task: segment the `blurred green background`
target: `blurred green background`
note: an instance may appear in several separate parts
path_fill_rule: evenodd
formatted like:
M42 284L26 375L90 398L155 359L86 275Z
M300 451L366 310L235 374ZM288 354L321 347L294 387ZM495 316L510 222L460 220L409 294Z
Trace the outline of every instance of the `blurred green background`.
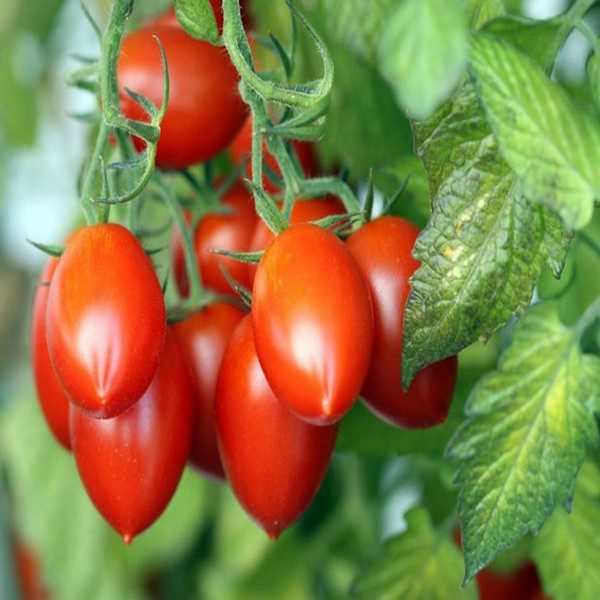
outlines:
M172 503L162 518L130 548L100 519L84 492L71 457L50 438L35 400L28 361L29 312L35 280L45 257L27 243L26 238L57 244L78 219L76 180L87 149L88 126L69 116L95 109L95 99L85 92L66 87L63 75L75 64L70 54L97 56L98 44L77 0L0 0L0 599L19 597L20 580L15 574L16 555L34 554L46 587L55 598L280 598L345 597L353 579L385 538L403 530L406 510L423 503L438 522L451 516L455 498L451 484L452 466L442 462L443 446L461 418L462 404L475 379L495 364L500 338L462 353L459 385L448 424L423 433L399 432L381 424L358 406L342 426L339 448L323 487L305 517L275 544L241 511L227 487L205 481L189 469ZM386 84L373 67L356 59L344 36L329 30L326 16L336 0L306 0L300 3L329 44L337 67L328 132L318 149L325 164L349 166L351 179L360 186L372 165L379 189L392 190L411 172L409 189L397 211L422 224L428 216L427 185L412 152L411 130ZM563 52L557 75L575 91L582 85L581 58L588 50L582 37L574 35ZM283 1L256 0L250 4L258 28L287 31L287 13ZM512 11L540 18L560 13L570 3L559 0L507 1ZM577 314L589 295L599 292L590 285L581 285L561 300L567 318ZM581 281L591 281L592 259L583 245L573 251L567 268L579 271ZM138 0L132 22L167 7L164 0ZM105 21L110 0L87 0L86 4L101 24ZM300 73L307 74L316 67L311 53L301 46ZM539 293L552 295L560 284L545 280Z

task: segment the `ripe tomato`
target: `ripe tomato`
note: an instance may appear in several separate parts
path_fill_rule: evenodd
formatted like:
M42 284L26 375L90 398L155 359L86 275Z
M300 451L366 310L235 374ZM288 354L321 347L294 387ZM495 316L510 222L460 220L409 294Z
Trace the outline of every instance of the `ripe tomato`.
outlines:
M238 183L223 197L223 204L231 209L231 214L209 214L201 219L196 229L194 239L196 254L203 283L217 291L224 293L231 293L231 288L218 265L222 264L233 278L240 283L247 285L247 267L245 263L216 254L211 250L218 249L232 251L248 251L257 220L252 198L242 183Z
M191 461L199 470L212 477L223 479L224 475L218 448L215 418L215 390L218 373L225 350L233 332L244 316L244 312L230 303L222 302L212 304L195 315L174 325L175 332L193 377L195 386L195 397L198 410L198 418L191 455Z
M50 258L40 276L33 303L31 331L31 360L38 399L47 423L55 438L67 449L71 447L69 431L69 399L56 375L49 354L46 336L46 318L49 284L59 262L59 258Z
M432 426L445 421L456 381L457 361L455 355L426 367L417 376L407 391L403 391L401 384L401 363L404 308L410 288L409 279L420 263L412 257L411 253L419 230L406 220L390 215L370 222L351 235L347 241L348 246L361 268L369 287L373 304L374 322L374 339L371 363L361 394L368 407L381 418L398 426L419 428Z
M269 246L259 264L253 289L252 311L257 352L268 382L278 398L300 417L312 423L323 425L337 421L349 410L361 389L370 362L373 333L373 316L368 289L356 262L344 244L333 233L311 224L291 226Z
M297 200L294 204L290 219L290 225L294 225L306 223L324 218L330 216L344 213L345 209L341 201L337 198L333 196L308 200ZM260 251L266 249L275 236L262 220L258 219L251 241L249 251ZM248 281L249 287L252 287L257 269L257 265L253 264L248 264L247 268L248 272Z
M241 127L246 117L246 108L237 90L238 75L226 52L207 42L196 40L179 28L165 25L153 25L139 29L124 38L118 63L118 78L123 114L134 120L147 121L148 117L139 104L123 91L126 87L149 98L158 106L162 100L163 75L159 49L153 35L157 36L163 44L169 69L170 89L169 105L162 123L156 158L156 163L159 167L180 169L213 158L227 147ZM145 144L140 140L134 140L139 151Z
M72 401L96 418L109 418L117 415L134 405L148 387L156 371L163 346L166 326L164 302L161 287L150 260L134 236L124 227L114 224L103 224L79 230L72 236L53 276L49 292L47 314L47 338L49 352L58 377Z
M167 506L177 487L190 452L196 417L193 385L185 360L172 331L168 329L164 352L152 383L137 404L127 412L111 419L99 420L86 415L76 407L71 406L71 436L74 454L82 481L95 507L128 544L157 519Z
M251 117L248 117L243 126L231 144L229 150L233 160L236 165L241 164L244 158L250 156L252 145L252 122ZM292 145L298 157L300 165L306 176L311 177L317 175L319 171L319 167L313 143L296 140L292 140ZM263 141L263 165L267 167L277 175L281 174L275 158L267 152L266 144ZM263 185L268 192L273 193L277 192L278 188L265 176L263 179ZM247 171L249 178L251 175L251 166L249 163Z
M313 498L325 475L336 440L337 426L317 427L296 418L274 395L265 378L256 354L251 319L249 314L241 322L234 333L224 356L217 383L216 406L217 428L224 467L234 492L245 510L264 528L271 538L275 538L301 515Z
M487 568L478 573L477 578L477 582L481 600L532 600L535 598L544 598L543 592L541 591L539 578L535 566L531 563L526 563L513 573L505 574L500 573Z
M46 600L51 598L51 594L44 580L44 576L42 566L38 555L31 546L20 539L15 539L13 546L16 574L20 593L23 600Z

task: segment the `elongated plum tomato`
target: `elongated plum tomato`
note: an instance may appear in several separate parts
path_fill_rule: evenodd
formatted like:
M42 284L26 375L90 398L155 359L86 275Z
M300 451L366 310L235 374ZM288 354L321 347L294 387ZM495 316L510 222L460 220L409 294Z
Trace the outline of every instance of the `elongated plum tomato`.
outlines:
M203 283L207 286L219 292L226 293L231 293L231 288L220 268L221 264L226 268L231 277L243 285L247 285L247 268L245 263L216 254L212 251L216 249L241 252L248 251L257 220L253 200L243 184L237 182L227 193L223 199L222 203L232 211L228 214L209 214L202 218L198 224L194 237L195 250Z
M252 147L252 119L248 117L243 126L229 147L229 151L234 163L237 165L241 164L245 157L249 159ZM319 171L319 166L313 144L305 141L293 140L292 144L304 173L308 177L313 177L317 175ZM266 145L263 141L263 165L269 169L277 175L282 175L275 159L267 150ZM278 187L267 178L266 174L263 178L263 185L268 192L273 193L278 192ZM250 174L250 163L246 171Z
M71 436L74 454L80 475L87 492L97 509L128 544L158 518L167 506L177 487L190 452L196 417L193 383L183 356L173 332L168 329L164 351L158 369L150 386L136 405L128 411L111 419L99 420L86 415L76 407L71 407Z
M152 25L137 30L124 38L118 62L118 80L123 113L130 119L148 121L149 117L138 103L125 92L125 88L144 95L158 106L162 103L163 79L162 64L158 45L153 36L157 36L163 45L167 59L170 85L169 105L161 125L161 133L157 149L156 163L159 167L179 169L213 158L228 146L246 119L246 109L237 89L238 75L226 52L207 42L196 40L179 28L165 25ZM133 139L138 151L144 148L144 141Z
M234 330L244 316L243 311L227 302L219 302L208 306L199 313L174 325L175 332L193 377L195 390L195 399L198 411L197 424L191 454L191 461L200 471L214 478L223 479L224 475L218 448L215 418L215 394L217 377L224 353Z
M420 264L411 255L419 230L406 220L393 216L386 216L366 224L348 238L347 245L359 264L369 287L373 304L374 322L374 339L371 363L361 394L367 406L377 415L393 425L411 428L425 428L441 423L446 419L456 380L457 366L456 356L452 356L424 368L417 376L406 392L401 387L401 363L404 308L410 290L409 279Z
M49 354L46 336L46 317L49 285L58 264L59 258L50 258L40 276L33 303L31 330L31 360L36 391L46 421L55 438L67 449L71 447L69 431L69 400L54 370Z
M56 372L71 401L96 418L110 418L122 413L136 403L148 387L156 371L163 347L166 327L165 308L161 287L150 260L134 236L124 227L114 224L102 224L80 230L72 236L53 276L49 292L47 314L47 339L50 356Z
M359 393L364 381L370 361L373 333L373 317L368 288L356 262L344 244L333 233L311 224L291 226L273 241L261 259L254 281L252 311L257 352L268 382L278 398L300 417L311 423L323 425L336 422L349 410Z
M302 224L321 219L330 216L341 214L345 213L345 208L340 200L333 196L325 196L327 197L308 200L297 200L294 204L290 218L290 225ZM265 250L275 236L261 219L257 219L257 223L252 238L249 249L252 252ZM248 284L250 288L253 284L257 267L255 264L248 263L247 267L248 273Z
M234 332L224 357L217 381L216 414L219 440L224 467L234 492L245 510L260 524L273 539L298 518L307 507L320 486L330 461L337 434L337 425L318 427L298 419L277 399L266 380L256 354L251 318L248 314Z

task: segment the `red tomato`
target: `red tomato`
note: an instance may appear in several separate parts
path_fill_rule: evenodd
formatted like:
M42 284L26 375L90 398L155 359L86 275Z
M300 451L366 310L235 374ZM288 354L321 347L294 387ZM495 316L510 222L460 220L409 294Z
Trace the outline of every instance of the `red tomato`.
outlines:
M252 145L252 118L248 116L242 128L231 144L229 149L234 163L238 165L242 163L243 159L250 156ZM292 145L298 157L299 162L306 176L312 177L318 174L319 168L315 151L312 143L297 140L293 140ZM275 158L267 152L266 145L263 141L263 166L267 167L277 175L281 174ZM265 176L263 179L263 184L266 190L271 193L275 193L279 189ZM247 171L249 177L251 177L251 166L249 163Z
M530 563L526 563L513 573L507 574L500 573L487 568L478 573L477 580L481 600L532 600L537 597L541 599L545 597L540 588L540 583L535 566Z
M195 396L198 409L198 420L191 455L191 461L199 470L212 477L223 479L224 475L218 448L215 418L215 392L217 377L225 350L233 332L244 316L244 312L230 303L220 302L209 306L190 318L175 324L174 329L193 377L195 385Z
M205 285L221 293L231 293L231 288L219 267L220 263L227 269L231 277L243 285L247 285L247 267L245 263L215 254L212 250L216 249L241 252L248 251L257 220L252 198L242 183L238 183L223 197L223 204L233 211L229 214L209 214L201 219L196 229L194 239L196 255L198 260L201 277Z
M173 7L165 13L161 15L157 18L149 21L149 24L156 24L180 27ZM209 0L215 13L215 17L220 34L222 33L223 23L223 19L222 0ZM240 4L242 15L242 20L245 27L249 26L249 22L250 20L245 7L245 1L241 0Z
M58 379L51 361L46 338L46 318L49 284L58 265L59 258L50 258L40 276L35 295L32 312L31 337L31 360L38 399L47 423L54 436L65 448L70 449L69 422L69 400Z
M152 383L137 404L127 412L111 419L99 420L88 416L75 407L71 406L71 436L74 454L82 481L95 507L128 544L157 519L167 506L177 487L190 452L196 417L193 385L185 360L172 331L168 329L163 355Z
M252 311L257 352L268 382L278 398L300 417L312 423L323 425L337 421L349 410L359 393L369 366L373 334L373 316L368 289L356 262L344 244L333 233L311 224L293 226L285 231L269 246L259 264L253 289Z
M22 600L46 600L52 596L45 583L41 565L38 556L33 548L21 540L14 541L14 553L16 573Z
M224 356L217 383L216 414L221 454L226 473L235 494L246 511L264 528L271 538L275 538L301 515L311 501L320 486L328 466L337 435L337 426L317 427L298 419L281 404L268 385L256 355L251 319L249 314L242 321L234 333Z
M242 125L246 116L246 108L237 90L238 75L226 52L222 49L207 42L196 40L177 27L154 25L139 29L124 38L118 64L118 79L121 92L121 106L124 114L133 120L148 121L148 117L142 108L124 91L126 87L149 98L158 106L162 100L163 75L159 49L154 34L162 41L167 58L170 82L170 93L168 109L162 122L160 139L157 150L156 164L160 167L180 169L213 158L228 146ZM138 149L143 149L144 143L140 140L134 140Z
M308 200L297 200L294 204L291 215L290 221L290 225L302 224L321 219L326 217L345 213L345 209L341 201L337 198L333 196ZM254 252L266 249L275 236L262 220L258 219L252 238L249 250ZM253 264L248 264L248 281L249 287L252 287L257 269L257 265Z
M420 265L411 254L419 230L406 220L390 215L370 222L351 235L347 241L348 246L361 268L369 287L373 304L374 322L374 339L371 363L361 394L368 407L381 418L398 426L419 428L432 426L442 422L446 419L456 380L457 362L455 355L426 367L419 373L407 391L403 391L401 384L401 363L404 307L410 289L409 278Z
M50 355L58 377L72 401L96 418L108 418L120 414L138 401L154 377L163 347L166 326L164 302L161 287L150 260L134 236L124 227L114 224L102 224L80 230L73 235L56 268L49 291L47 314L47 338Z

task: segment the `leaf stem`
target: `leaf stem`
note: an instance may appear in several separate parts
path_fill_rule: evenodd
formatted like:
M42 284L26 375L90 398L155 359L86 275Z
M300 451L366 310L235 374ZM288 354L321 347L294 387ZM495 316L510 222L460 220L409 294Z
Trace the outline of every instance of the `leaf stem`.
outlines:
M598 319L600 319L600 296L595 299L595 300L586 310L580 318L574 329L574 336L576 339L580 339L584 332Z
M108 221L110 207L94 205L93 200L94 187L97 183L100 172L101 164L101 157L107 141L109 128L103 119L101 119L94 147L85 170L84 178L80 196L80 204L85 214L86 222L89 226L96 223L104 223Z

